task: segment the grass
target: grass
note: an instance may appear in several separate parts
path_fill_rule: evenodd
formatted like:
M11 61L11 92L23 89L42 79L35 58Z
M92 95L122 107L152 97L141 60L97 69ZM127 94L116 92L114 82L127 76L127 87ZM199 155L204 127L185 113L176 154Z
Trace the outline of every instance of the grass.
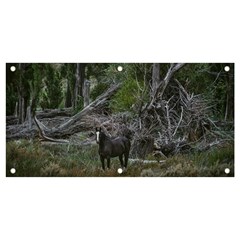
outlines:
M165 163L145 163L139 162L129 163L128 170L120 175L116 171L120 167L119 160L116 158L111 160L111 170L102 171L98 153L98 146L96 145L79 147L80 146L56 145L43 145L36 141L19 140L17 141L7 142L6 153L7 158L6 167L6 176L31 177L50 177L55 176L59 177L94 176L109 176L113 177L118 176L128 176L171 177L195 177L199 176L210 177L219 177L234 176L234 149L233 144L227 144L218 148L213 148L209 151L184 155L180 154L166 159ZM9 171L13 168L17 169L14 175ZM225 171L226 167L230 169L230 173L226 175ZM154 158L151 155L148 159Z

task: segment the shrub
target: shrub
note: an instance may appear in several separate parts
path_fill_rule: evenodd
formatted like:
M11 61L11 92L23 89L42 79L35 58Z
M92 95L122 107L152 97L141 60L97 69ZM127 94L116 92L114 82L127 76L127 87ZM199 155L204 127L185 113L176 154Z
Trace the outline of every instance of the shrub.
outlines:
M104 172L102 171L98 153L98 145L80 146L70 145L42 145L37 142L24 140L7 142L6 157L7 155L7 176L57 176L61 177L66 176L120 176L116 171L120 166L118 158L111 159L111 169ZM219 176L226 177L234 176L234 149L233 144L227 144L220 147L212 148L205 152L185 154L178 154L168 158L164 161L153 163L143 163L140 161L133 162L129 161L129 166L126 172L122 172L121 176L134 176L163 177L198 177L202 176L207 177ZM148 155L147 159L163 160L162 156L158 158ZM15 168L17 173L13 174L10 173L10 168ZM226 167L230 169L230 173L226 175L225 171Z
M74 110L74 114L76 114L82 110L83 110L84 106L84 101L83 97L79 96L78 97L78 101L77 105Z
M90 98L93 100L97 99L96 98L107 90L109 86L110 85L104 82L99 82L99 83L95 85L93 89L91 90L90 94Z
M140 99L142 94L139 88L138 83L136 80L132 80L130 79L124 81L122 86L112 99L110 103L110 107L113 111L114 112L120 112L132 110L133 111L135 105L139 103L139 99ZM139 84L142 85L144 84L141 81Z

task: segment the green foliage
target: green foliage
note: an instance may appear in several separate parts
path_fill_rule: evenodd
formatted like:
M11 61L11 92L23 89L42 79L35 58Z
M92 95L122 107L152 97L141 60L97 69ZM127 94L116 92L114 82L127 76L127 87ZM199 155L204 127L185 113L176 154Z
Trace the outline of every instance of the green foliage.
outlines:
M76 106L74 110L74 114L75 114L81 111L84 107L84 101L83 97L79 96L78 97L78 105Z
M53 68L50 64L46 64L45 69L45 76L46 76L44 80L45 86L43 91L42 96L41 106L44 108L58 108L58 107L62 101L63 97L62 89L61 74L60 72Z
M7 95L6 102L6 113L7 117L9 115L13 115L15 109L15 105L18 100L17 93L14 88L15 88L14 84L10 83L12 84L7 84L6 89L6 97Z
M93 101L99 96L103 93L109 88L109 84L108 84L104 82L99 82L99 83L95 85L93 89L92 89L90 93L90 97L92 100Z
M24 98L25 109L30 103L32 99L32 104L33 112L39 105L43 108L49 108L68 107L72 106L73 101L75 80L76 64L36 64L28 64L24 63L19 69L20 64L15 64L17 71L13 73L10 70L11 63L6 65L7 76L6 89L7 98L6 99L6 109L7 115L13 114L16 102L20 99ZM130 110L135 112L149 101L148 95L150 90L149 86L151 82L152 67L152 63L133 63L129 64L117 63L105 64L107 63L88 63L85 69L86 78L90 80L94 86L91 90L90 95L91 100L94 100L108 88L112 83L120 82L124 84L111 101L111 108L115 111L123 111ZM185 65L174 77L178 79L189 93L202 94L212 108L212 118L219 119L233 120L234 106L234 80L233 78L234 68L233 64L229 64L231 69L229 73L224 72L225 63L195 63ZM170 64L164 63L160 63L160 79L163 79L168 70ZM122 66L124 70L120 72L117 70L118 66ZM80 100L78 110L82 108L82 103Z
M14 72L9 71L11 65L7 64L7 88L6 86L7 92L7 114L13 114L14 109L15 105L18 100L18 97L24 98L25 104L25 108L31 104L33 112L37 105L39 99L39 95L42 87L42 74L43 64L22 64L20 69L20 64L16 64L16 71Z
M90 63L86 64L86 70L85 75L86 73L86 79L90 80L91 79L97 79L98 81L102 79L102 78L106 76L106 69L112 64L102 63Z
M110 108L115 112L129 111L133 111L134 107L138 102L137 101L140 97L141 96L141 92L139 88L140 85L143 85L143 82L139 82L133 79L129 79L124 81L121 88L115 95L112 99L110 103Z
M230 68L232 72L226 73L224 70L225 64L219 63L212 64L206 63L197 63L195 64L188 64L182 69L177 73L175 77L180 81L188 92L196 94L202 94L209 101L209 105L212 106L213 117L217 119L224 118L225 111L226 105L227 95L231 90L233 93L234 84L234 80L229 78L233 72L233 64L230 64ZM233 101L233 99L230 100Z
M44 64L33 64L31 65L32 71L32 75L33 75L31 79L29 79L30 95L30 101L32 101L31 106L32 104L32 109L31 109L33 113L34 113L37 107L39 101L39 97L41 92L41 90L43 86L43 80L42 82L43 76L43 72Z
M126 71L125 66L126 68L126 64L109 64L109 65L104 71L104 76L103 78L105 82L113 83L120 82L124 81L126 78ZM118 66L122 66L123 67L123 71L118 71Z
M125 76L126 80L128 78L134 79L138 81L143 81L147 82L151 79L152 73L152 64L150 63L133 63L129 64L125 64L124 67L124 71L126 78Z
M13 115L15 107L15 105L18 100L17 95L17 86L15 74L12 72L11 72L10 68L12 65L15 66L18 64L6 64L6 115Z
M64 63L66 64L63 64L60 70L62 78L66 80L66 85L64 89L63 88L64 96L64 103L65 107L70 107L72 106L72 102L74 94L74 85L76 77L75 78L76 64Z

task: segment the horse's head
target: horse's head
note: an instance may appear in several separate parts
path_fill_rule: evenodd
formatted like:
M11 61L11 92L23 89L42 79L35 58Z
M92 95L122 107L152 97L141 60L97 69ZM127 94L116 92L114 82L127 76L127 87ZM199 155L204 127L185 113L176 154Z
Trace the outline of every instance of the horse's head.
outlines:
M96 127L96 141L99 145L100 139L101 127Z

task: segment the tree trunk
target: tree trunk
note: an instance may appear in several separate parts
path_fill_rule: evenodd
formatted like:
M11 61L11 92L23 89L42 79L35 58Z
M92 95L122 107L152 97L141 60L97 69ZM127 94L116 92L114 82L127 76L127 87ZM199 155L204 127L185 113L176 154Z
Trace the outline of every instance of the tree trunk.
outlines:
M25 82L24 76L24 72L26 68L27 64L23 64L19 63L18 65L19 79L19 83L17 84L18 94L18 113L19 123L23 123L25 120L27 107L27 103L29 99L29 95L28 97L26 93L27 92L26 85L24 85L24 80Z
M71 95L70 85L70 81L68 78L67 83L67 89L65 103L65 108L73 107L72 106Z
M230 64L230 72L228 73L227 80L227 97L226 102L225 117L225 121L230 120L230 121L234 119L234 81L233 77L234 69L234 64Z
M24 98L20 96L19 99L19 122L22 123L24 122L25 118L25 109Z
M90 82L89 80L85 80L84 85L83 95L84 101L84 108L89 105L90 101Z
M14 117L16 117L17 119L18 115L18 102L16 102L15 107L14 113Z
M80 63L77 63L76 72L76 78L74 90L74 99L73 103L75 109L76 108L78 104L79 91L80 85Z
M156 87L155 88L154 94L151 96L151 100L149 104L148 105L148 109L151 109L154 103L158 98L161 99L167 86L169 82L177 71L181 69L185 64L186 63L172 63L169 68L167 73L164 78L163 81L159 81ZM159 70L157 66L155 66L155 71L154 75L157 75Z
M85 76L85 68L86 64L81 63L77 63L76 72L76 78L74 90L74 98L73 103L75 110L78 105L79 101L79 97L83 97L83 92Z
M153 64L152 77L151 92L151 94L153 97L160 83L160 65L159 63L155 63Z
M24 119L24 99L22 93L23 95L23 91L22 76L22 65L20 62L18 66L19 76L18 93L18 113L19 123L23 123Z
M28 128L31 129L32 127L32 111L31 110L32 108L31 103L27 108L26 121L28 121Z

